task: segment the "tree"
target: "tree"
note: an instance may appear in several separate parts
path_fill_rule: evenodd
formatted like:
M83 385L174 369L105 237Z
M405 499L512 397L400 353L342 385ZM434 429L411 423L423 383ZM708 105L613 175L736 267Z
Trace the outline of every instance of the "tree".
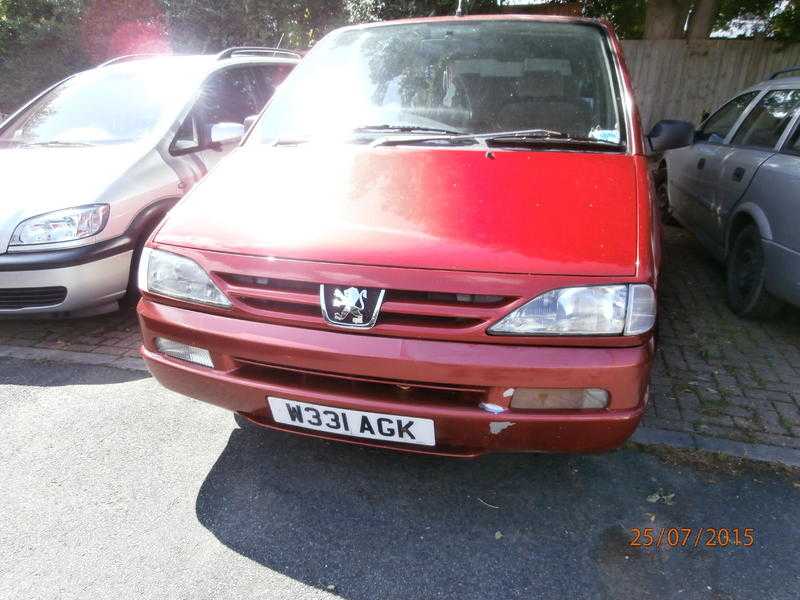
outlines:
M715 29L724 30L731 29L731 24L742 23L747 23L747 27L741 28L740 35L748 37L772 37L786 41L800 41L800 11L795 0L785 3L772 0L720 0L719 7L715 22Z
M345 22L346 16L342 0L335 2L320 0L163 0L174 47L182 51L205 52L235 45L275 45L283 35L285 45L297 48L307 48L329 30Z
M84 53L94 64L113 57L127 54L167 52L171 50L165 12L162 6L154 0L88 0L81 13L80 20L81 41Z
M668 39L683 38L686 21L691 4L689 0L647 0L645 35L645 39Z
M450 15L454 14L458 4L458 0L345 0L344 5L350 21L354 23L391 19L439 15ZM499 12L506 0L463 0L464 7L467 12L473 14L489 14Z
M584 7L584 14L591 17L606 18L614 25L617 35L626 39L639 39L644 37L645 25L646 4L645 0L586 0Z
M687 37L694 40L708 38L714 29L715 22L719 11L720 0L696 0L693 7L689 22Z
M773 36L777 39L788 42L795 42L800 40L800 7L796 2L792 2L784 11L779 14L774 16L771 23Z

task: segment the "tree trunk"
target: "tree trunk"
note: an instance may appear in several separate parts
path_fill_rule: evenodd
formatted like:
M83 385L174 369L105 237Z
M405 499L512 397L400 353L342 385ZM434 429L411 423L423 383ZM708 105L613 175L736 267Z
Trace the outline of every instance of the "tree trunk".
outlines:
M645 39L677 39L684 38L684 31L689 9L690 0L647 0L646 7Z
M696 0L689 23L688 34L688 38L694 40L707 39L712 32L719 8L720 0Z

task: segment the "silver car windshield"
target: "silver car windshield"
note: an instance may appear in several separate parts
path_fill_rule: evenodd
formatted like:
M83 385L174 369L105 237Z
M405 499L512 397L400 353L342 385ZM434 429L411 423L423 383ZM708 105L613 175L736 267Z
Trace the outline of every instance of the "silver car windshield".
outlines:
M142 139L175 119L181 107L187 103L195 89L197 76L192 69L181 70L153 65L135 65L131 64L95 69L75 76L56 87L29 107L0 133L0 145L89 145L126 143Z
M608 42L602 29L589 24L544 22L528 20L468 20L388 25L341 30L324 38L279 90L250 139L267 143L345 135L353 132L383 134L394 131L411 134L476 134L535 130L612 143L624 143L620 96Z

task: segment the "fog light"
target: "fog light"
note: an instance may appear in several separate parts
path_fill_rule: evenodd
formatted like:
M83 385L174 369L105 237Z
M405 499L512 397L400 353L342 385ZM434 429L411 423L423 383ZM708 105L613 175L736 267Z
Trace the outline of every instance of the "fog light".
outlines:
M517 388L512 395L511 408L538 410L589 409L602 409L607 407L609 399L608 391L597 389L539 389Z
M156 338L155 343L157 349L163 354L181 360L207 367L212 368L214 367L209 351L204 349L193 347L185 344L162 338Z

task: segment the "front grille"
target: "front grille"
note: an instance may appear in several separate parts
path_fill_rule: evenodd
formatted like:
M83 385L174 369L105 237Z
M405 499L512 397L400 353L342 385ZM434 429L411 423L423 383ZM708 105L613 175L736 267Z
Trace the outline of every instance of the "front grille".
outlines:
M67 289L64 287L43 287L39 288L0 288L0 309L19 309L41 307L54 306L63 302L67 295Z
M238 366L236 375L249 380L291 390L325 394L346 396L375 401L392 402L418 403L430 406L461 406L476 407L487 398L488 392L486 388L390 380L290 368L240 358L235 360Z
M461 332L470 332L484 327L493 320L507 313L510 306L519 298L506 296L445 293L429 291L387 289L375 328L371 331L377 334L413 335L424 328L427 333L438 331L445 335ZM319 283L218 273L225 284L225 293L254 319L310 327L325 327L320 307Z

